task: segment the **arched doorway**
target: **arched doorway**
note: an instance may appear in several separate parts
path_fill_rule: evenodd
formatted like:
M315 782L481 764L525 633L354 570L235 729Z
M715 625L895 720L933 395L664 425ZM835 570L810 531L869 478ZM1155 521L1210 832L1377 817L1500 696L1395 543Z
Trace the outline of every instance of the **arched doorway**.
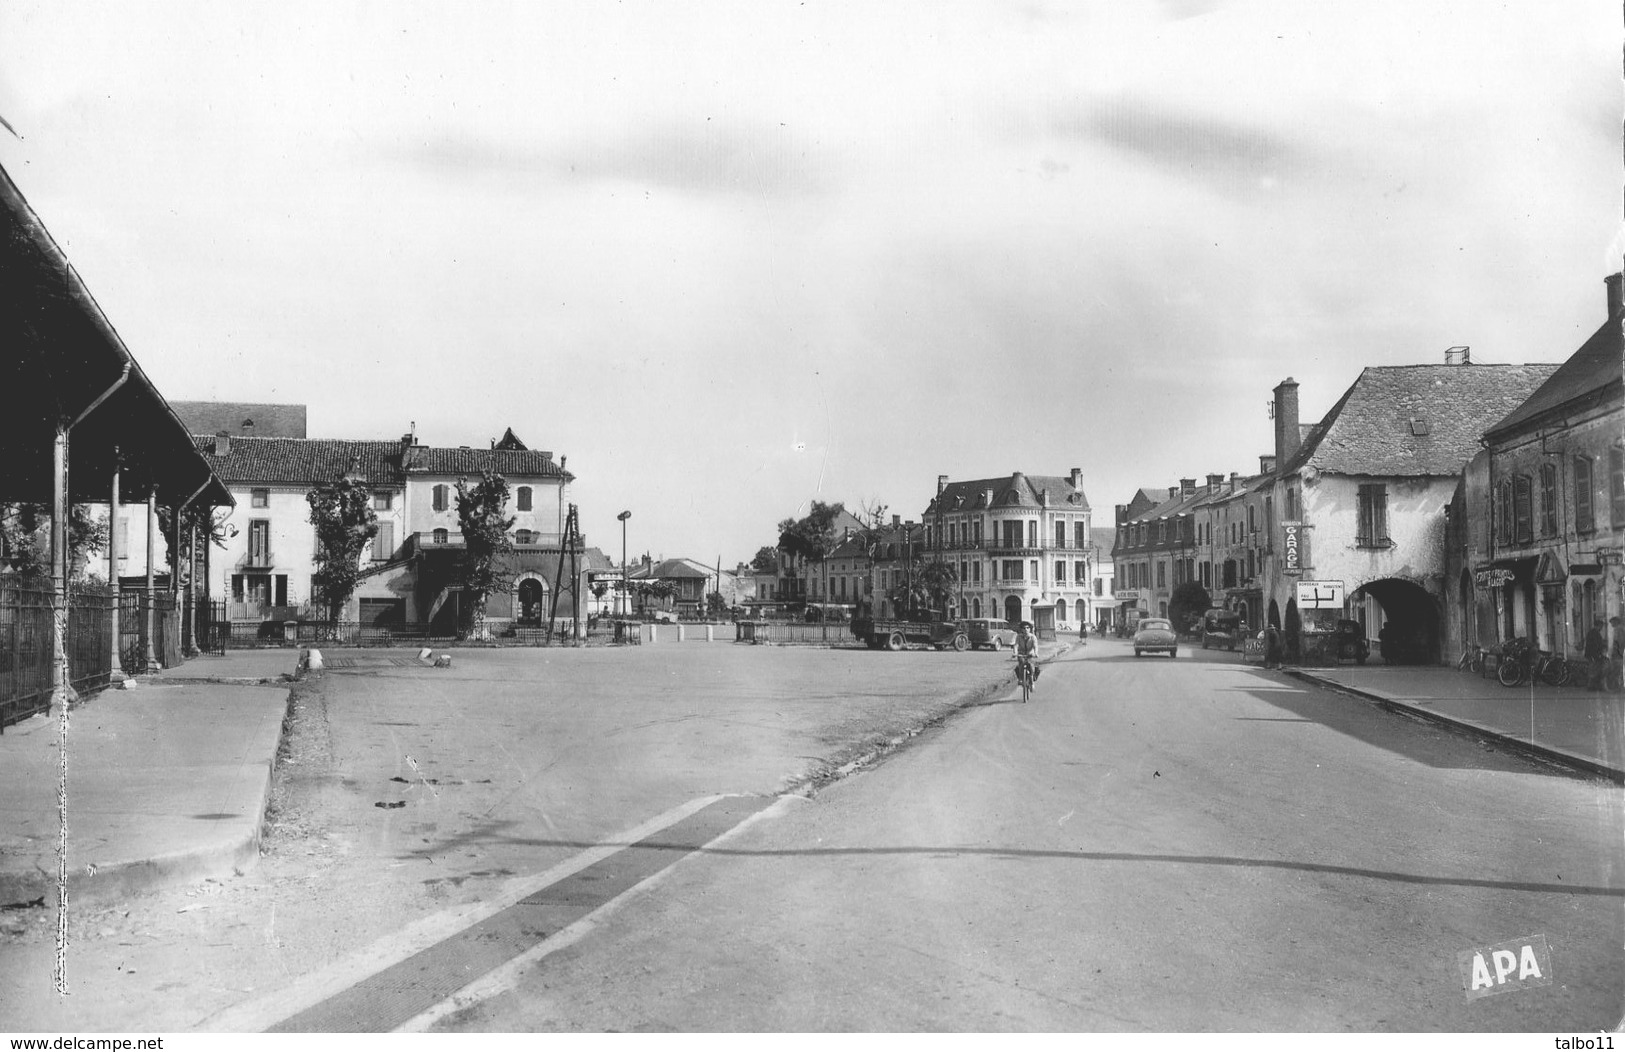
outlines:
M1055 606L1055 615L1057 626L1064 624L1067 620L1068 604L1064 599L1057 599Z
M980 597L973 597L971 601L972 618L980 619L982 616L982 606Z
M1382 626L1377 633L1381 658L1388 664L1437 664L1441 660L1442 620L1438 602L1422 587L1412 582L1390 578L1367 583L1355 591L1351 599L1356 600L1365 595L1375 599L1382 609Z
M1302 650L1301 617L1295 598L1288 601L1283 628L1286 656L1289 661L1296 662L1301 660Z
M1269 603L1268 608L1268 617L1267 624L1272 625L1279 629L1282 625L1280 610L1277 601L1272 598Z
M1004 605L1006 621L1012 626L1018 625L1023 619L1023 613L1020 598L1012 595L1006 598Z
M515 598L515 615L518 621L527 624L537 624L548 617L550 610L549 598L550 590L546 582L538 576L527 574L518 581Z

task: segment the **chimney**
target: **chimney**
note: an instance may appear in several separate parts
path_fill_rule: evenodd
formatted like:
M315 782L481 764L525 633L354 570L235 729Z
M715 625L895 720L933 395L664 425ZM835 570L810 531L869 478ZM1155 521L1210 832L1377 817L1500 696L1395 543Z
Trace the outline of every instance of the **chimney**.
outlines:
M1121 527L1127 520L1127 505L1116 505L1114 509L1115 526Z
M1069 481L1072 487L1077 490L1081 490L1081 468L1073 467L1070 472Z
M949 476L945 475L939 474L937 478L937 495L941 496L945 489L948 482Z
M1194 494L1196 486L1196 479L1180 479L1180 492L1181 496L1189 496Z
M1049 507L1049 493L1047 487L1040 491L1040 498L1041 506L1045 508Z
M1605 284L1607 292L1607 305L1610 319L1614 317L1620 313L1625 304L1625 292L1622 292L1622 281L1625 281L1625 272L1608 275L1605 279Z
M1240 476L1238 472L1231 472L1229 478L1230 487L1233 493L1238 488Z
M1260 472L1265 475L1269 475L1274 473L1276 465L1276 457L1272 455L1260 455Z
M1275 463L1284 466L1298 449L1301 442L1301 435L1299 423L1298 388L1297 382L1290 377L1275 387L1274 392Z
M993 488L986 488L983 494L983 506L990 508L993 506L994 492Z
M1178 498L1180 494L1180 487L1176 486L1170 486L1168 489L1169 500L1173 500Z
M1470 347L1465 345L1446 347L1445 354L1445 365L1459 366L1470 364Z
M229 433L225 431L218 431L214 438L214 447L213 451L215 456L225 456L230 454L231 448L231 437Z
M892 514L892 526L895 528L899 526L901 522L900 515L896 514Z
M1207 484L1207 489L1210 494L1216 494L1220 489L1224 480L1224 476L1220 474L1211 473L1206 476Z

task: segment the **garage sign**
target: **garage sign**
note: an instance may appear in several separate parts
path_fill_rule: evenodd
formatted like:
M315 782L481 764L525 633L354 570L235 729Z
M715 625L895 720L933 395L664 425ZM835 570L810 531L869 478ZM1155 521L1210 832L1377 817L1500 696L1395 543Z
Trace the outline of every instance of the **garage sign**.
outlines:
M1296 584L1296 596L1297 604L1300 609L1342 609L1345 601L1344 581L1301 581Z

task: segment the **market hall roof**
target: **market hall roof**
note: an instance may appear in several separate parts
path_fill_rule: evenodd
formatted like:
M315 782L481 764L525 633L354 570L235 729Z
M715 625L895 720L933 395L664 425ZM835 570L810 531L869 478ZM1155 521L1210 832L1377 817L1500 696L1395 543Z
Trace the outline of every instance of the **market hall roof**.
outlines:
M189 431L148 379L67 258L5 170L0 167L0 347L0 386L7 403L0 419L0 499L44 503L53 499L52 448L57 427L73 422L116 384L120 385L70 430L68 451L69 499L75 502L107 502L116 466L120 475L121 497L134 502L153 494L166 506L177 506L195 495L203 505L231 505L232 497L194 448Z
M1423 365L1366 367L1283 468L1282 474L1308 467L1334 474L1396 477L1457 476L1478 450L1485 420L1501 420L1558 370L1556 363L1515 365Z

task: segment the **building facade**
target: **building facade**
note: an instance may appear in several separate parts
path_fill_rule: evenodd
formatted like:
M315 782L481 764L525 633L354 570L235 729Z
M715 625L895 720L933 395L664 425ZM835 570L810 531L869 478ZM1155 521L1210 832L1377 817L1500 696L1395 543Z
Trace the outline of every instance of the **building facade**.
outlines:
M958 577L957 614L961 617L1000 617L1012 622L1031 620L1040 631L1073 631L1092 619L1094 544L1090 507L1082 487L1081 470L1074 468L1068 476L1039 476L1016 472L1007 477L953 482L939 475L936 496L925 510L923 543L930 554L954 564Z

